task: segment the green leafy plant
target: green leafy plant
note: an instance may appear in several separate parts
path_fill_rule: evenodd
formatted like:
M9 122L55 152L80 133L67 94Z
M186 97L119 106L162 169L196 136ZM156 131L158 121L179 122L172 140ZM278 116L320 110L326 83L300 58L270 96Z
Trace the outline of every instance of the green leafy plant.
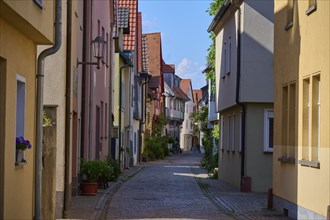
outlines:
M106 161L98 160L92 160L86 161L88 160L82 160L81 163L81 170L80 168L81 173L83 176L83 180L90 183L101 181L109 180L111 175L113 172L111 168Z
M112 169L113 171L110 176L109 181L116 181L120 175L121 173L120 167L118 161L114 159L110 156L108 156L107 161L107 162Z

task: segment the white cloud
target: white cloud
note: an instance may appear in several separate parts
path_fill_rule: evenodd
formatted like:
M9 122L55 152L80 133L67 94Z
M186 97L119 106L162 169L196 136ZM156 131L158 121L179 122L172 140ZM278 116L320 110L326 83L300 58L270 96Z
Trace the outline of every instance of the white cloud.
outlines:
M192 83L193 89L199 89L204 86L206 85L205 75L201 72L205 69L205 66L202 66L197 62L192 61L186 58L184 58L177 66L176 71L176 75L177 75L183 79L191 79Z

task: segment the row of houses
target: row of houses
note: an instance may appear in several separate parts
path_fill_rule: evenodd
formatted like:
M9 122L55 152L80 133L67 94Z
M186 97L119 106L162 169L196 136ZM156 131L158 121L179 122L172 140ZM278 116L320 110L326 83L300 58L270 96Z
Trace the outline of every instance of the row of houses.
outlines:
M329 31L330 5L329 1L312 0L308 1L299 1L293 0L279 1L227 0L221 7L207 30L216 34L216 87L214 103L210 98L210 117L217 120L215 112L219 113L218 122L220 126L219 161L219 178L235 186L245 192L272 192L274 208L285 215L297 219L324 219L330 217L330 200L329 101L329 67L330 53L329 43L330 35Z
M162 55L161 33L142 33L142 13L138 11L138 0L86 1L58 0L54 1L34 0L20 1L0 0L0 156L0 219L52 219L66 217L72 197L79 194L79 185L81 181L80 168L81 159L90 160L112 158L118 161L122 170L141 162L145 134L150 135L159 115L166 115L167 123L163 133L170 135L188 151L192 145L192 135L190 117L193 98L190 79L182 79L175 74L175 66L164 62ZM32 148L24 150L23 155L18 147L18 136L28 140Z

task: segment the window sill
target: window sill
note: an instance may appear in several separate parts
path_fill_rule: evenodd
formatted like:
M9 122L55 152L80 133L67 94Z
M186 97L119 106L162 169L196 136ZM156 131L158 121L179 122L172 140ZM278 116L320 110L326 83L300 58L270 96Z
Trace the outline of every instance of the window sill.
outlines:
M295 158L293 157L289 157L283 156L279 158L278 157L278 161L280 161L282 163L295 164Z
M24 167L27 163L27 161L23 161L21 162L15 162L15 167L17 168Z
M293 21L291 21L287 23L284 28L285 30L286 31L290 29L293 25Z
M271 150L266 150L262 153L267 154L273 154L273 151Z
M299 164L302 166L310 167L314 168L318 168L319 170L320 166L320 162L318 161L301 160L300 160L299 159Z
M309 15L308 16L314 12L315 10L316 12L317 6L316 8L316 4L313 5L307 9L305 13L307 14L305 15Z

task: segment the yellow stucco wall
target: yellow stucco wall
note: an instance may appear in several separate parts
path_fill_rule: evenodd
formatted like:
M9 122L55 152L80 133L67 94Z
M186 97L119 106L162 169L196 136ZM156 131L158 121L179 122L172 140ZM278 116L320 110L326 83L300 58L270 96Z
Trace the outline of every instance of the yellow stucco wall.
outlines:
M32 39L38 44L51 44L53 41L53 36L54 16L54 1L43 1L43 8L40 8L34 1L6 0L0 0L0 4L1 16L11 23L14 27L30 37Z
M36 86L35 82L37 51L37 44L52 44L53 38L54 1L45 1L42 9L32 1L24 1L0 0L0 56L4 61L6 68L6 79L5 83L6 87L5 118L5 133L4 148L3 152L5 156L4 159L3 182L1 186L3 189L3 206L0 218L7 219L32 219L34 215L34 179L35 175L34 168L35 153L36 149L35 142L35 124ZM15 166L15 149L16 127L16 91L17 83L16 79L18 75L25 81L25 111L24 138L30 140L33 148L25 151L25 158L27 162L25 165Z
M5 140L5 148L4 152L5 156L4 186L4 219L32 219L34 203L34 162L35 142L35 75L36 71L35 67L36 59L36 45L29 39L14 28L0 17L1 36L0 41L0 56L6 60L7 71L6 72L7 77L6 82L6 108L5 129L6 133ZM15 149L16 127L16 75L18 74L25 78L26 82L25 132L25 139L29 139L32 145L32 150L26 150L26 156L27 164L20 167L15 166Z
M330 171L329 133L330 129L329 96L330 92L329 87L329 70L330 51L329 42L330 36L329 32L330 22L330 1L317 1L317 10L309 15L305 15L308 8L308 1L294 1L295 10L292 27L286 31L284 29L286 22L286 7L287 1L275 1L275 49L274 60L275 94L275 122L274 135L275 145L273 163L273 180L274 194L284 199L292 202L304 208L323 216L327 216L327 206L330 205ZM320 73L320 168L314 168L300 165L298 161L303 159L302 153L303 149L303 79L315 75ZM296 81L296 104L297 108L296 115L296 125L295 164L283 164L277 160L281 155L281 136L280 132L282 128L281 124L282 110L282 86L293 81Z

